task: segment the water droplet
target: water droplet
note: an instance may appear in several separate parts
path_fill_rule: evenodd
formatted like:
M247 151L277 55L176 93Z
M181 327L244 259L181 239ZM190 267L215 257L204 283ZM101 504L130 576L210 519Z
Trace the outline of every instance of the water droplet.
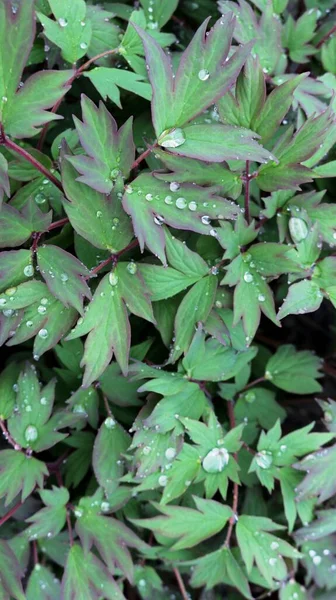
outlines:
M39 307L38 305L37 312L40 314L45 314L47 310L48 309L44 306L40 305Z
M110 510L110 506L109 502L105 501L103 501L100 506L102 512L108 512Z
M171 182L169 187L172 192L175 192L179 190L180 188L180 184L176 182Z
M167 485L168 481L168 477L165 475L161 475L158 480L159 485L163 487Z
M270 566L275 566L277 562L277 558L270 558L268 562L269 562Z
M48 401L46 397L41 397L40 400L40 404L43 405L47 405L48 403Z
M36 427L32 425L30 425L26 428L24 436L27 442L33 442L37 440L38 436L38 431Z
M169 447L165 452L165 458L166 456L167 460L171 460L176 456L176 452L174 448L173 447Z
M147 193L145 197L147 201L152 201L153 199L153 195L151 193Z
M129 262L127 266L127 270L133 275L136 274L137 270L137 264L133 262Z
M67 282L69 278L69 276L65 273L61 273L60 278L63 283Z
M44 297L42 299L41 297L40 303L43 305L47 305L48 303L48 299Z
M273 541L270 546L272 550L275 550L279 548L279 543L275 541Z
M7 300L2 298L1 300L0 298L0 306L3 306L7 304Z
M175 203L176 207L180 209L184 209L187 205L187 202L185 198L182 197L178 197Z
M169 131L165 131L159 136L158 140L158 144L163 147L168 148L175 148L180 146L184 143L186 139L183 130L179 128L176 128Z
M9 296L13 296L16 293L17 289L16 287L11 287L5 290L5 294Z
M80 48L84 50L87 49L88 45L86 42L81 42L80 44Z
M259 294L258 297L258 301L260 302L264 302L265 300L265 296L263 294Z
M253 281L253 275L249 272L245 272L243 277L245 282L250 283Z
M150 446L144 446L142 450L142 453L147 456L151 453L152 450Z
M30 328L33 326L33 321L29 320L26 322L26 326Z
M74 511L74 516L75 514L76 518L81 518L83 516L84 512L83 510L77 507L76 507Z
M210 225L211 221L211 220L210 216L206 215L205 215L201 217L201 220L202 224L206 225Z
M9 100L8 99L6 96L2 96L2 102L5 103Z
M116 286L118 283L118 279L119 281L118 275L114 272L112 271L109 275L109 281L112 286Z
M192 202L189 202L188 206L189 210L194 211L198 210L197 209L197 203L194 201L190 201Z
M291 217L289 220L289 228L291 236L293 240L293 241L298 243L305 239L307 237L308 233L308 227L306 223L303 219L296 217Z
M24 268L23 272L26 277L30 277L34 275L34 267L32 265L28 265Z
M98 218L102 217L102 213L103 215L102 211L97 211L96 214L97 219Z
M40 338L45 339L47 338L49 334L47 330L48 329L43 328L39 330L38 335Z
M104 422L105 426L109 429L113 429L114 428L116 424L115 420L111 417L107 417Z
M209 77L210 75L209 71L205 69L201 69L198 74L198 78L202 81L206 81Z
M68 25L68 21L64 18L60 18L59 17L58 22L61 27L66 27Z
M229 454L226 448L222 447L223 448L214 448L207 454L203 460L202 465L204 470L209 473L215 473L222 472L229 461Z
M153 219L154 223L159 226L162 226L164 224L165 220L161 215L155 215Z
M14 310L12 309L8 309L3 311L3 315L6 317L10 317L14 314Z
M322 557L318 555L317 555L315 556L314 556L312 560L315 565L319 565L321 563L322 559Z
M127 185L125 186L125 190L128 194L132 194L134 190L133 189L131 185Z
M269 469L272 464L273 460L272 453L265 450L261 450L263 451L258 452L255 458L257 464L260 468L265 469Z

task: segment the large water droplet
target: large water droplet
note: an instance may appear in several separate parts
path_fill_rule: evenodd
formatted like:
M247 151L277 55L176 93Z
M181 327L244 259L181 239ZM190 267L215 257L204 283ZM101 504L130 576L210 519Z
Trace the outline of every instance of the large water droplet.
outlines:
M229 461L229 454L226 448L222 447L223 448L214 448L207 454L203 460L202 465L204 470L209 473L217 473L222 472Z
M133 262L129 262L127 266L127 270L133 275L136 274L137 270L137 264Z
M179 128L176 128L169 131L166 131L161 134L158 139L158 144L163 147L168 148L175 148L180 146L184 143L186 139L183 130Z
M171 182L169 187L172 192L175 192L179 190L180 188L180 184L177 182Z
M109 275L109 281L112 286L116 286L118 283L118 276L115 272L111 272Z
M43 328L39 330L38 335L40 338L45 339L47 338L49 334L47 330L48 329Z
M168 481L168 477L165 475L161 475L158 480L159 485L163 487L167 485Z
M24 268L23 272L26 277L30 277L34 275L34 267L32 265L28 265Z
M247 283L251 283L253 280L253 276L250 272L246 271L248 272L245 272L243 277L245 282Z
M259 467L263 469L267 469L271 467L273 460L272 453L265 450L261 450L263 451L258 452L255 458L256 462Z
M178 197L175 203L176 207L180 209L184 209L187 205L187 202L185 198L182 197Z
M45 314L47 310L48 309L44 306L40 305L41 306L38 306L37 310L39 314Z
M201 220L202 224L206 225L210 225L211 221L211 220L210 216L206 215L205 215L201 217Z
M104 422L105 426L109 429L113 429L114 428L116 424L115 420L111 417L107 417Z
M68 25L68 21L64 18L62 18L62 17L58 19L58 22L61 27L66 27Z
M69 276L65 273L61 273L60 278L63 283L67 282L69 278Z
M24 436L27 442L33 442L37 440L38 436L38 431L36 427L32 425L30 425L26 428Z
M201 69L198 74L198 78L202 81L206 81L209 77L210 75L209 71L205 69Z
M303 219L296 217L291 217L289 220L289 228L291 236L293 240L294 241L298 243L305 239L307 237L308 233L308 227L306 223Z
M194 201L190 201L192 202L189 202L188 206L189 210L194 211L198 210L197 209L197 203Z

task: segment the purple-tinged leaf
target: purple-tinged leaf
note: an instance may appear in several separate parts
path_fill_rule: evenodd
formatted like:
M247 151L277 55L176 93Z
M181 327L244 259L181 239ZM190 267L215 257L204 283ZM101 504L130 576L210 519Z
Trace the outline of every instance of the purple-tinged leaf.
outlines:
M52 107L64 96L71 86L66 84L73 74L73 71L54 71L53 70L36 73L30 77L11 100L6 103L3 109L3 125L7 134L19 139L36 135L42 126L48 122L62 118L54 113L45 110Z
M45 280L51 293L67 307L72 306L83 316L83 301L85 297L91 299L91 293L84 277L89 275L88 269L77 259L72 255L57 246L49 245L44 245L38 249L37 256L37 260L40 272Z
M150 174L144 173L134 180L130 186L126 186L123 201L123 205L126 212L131 215L135 234L138 238L140 247L143 252L145 244L166 265L165 250L165 235L161 226L164 222L177 229L189 230L208 235L216 236L216 230L211 227L211 219L234 219L241 210L236 204L216 195L216 188L204 188L187 183L181 185L176 182L166 183L157 179Z
M116 122L101 101L98 107L83 94L81 102L83 118L83 122L74 117L75 124L81 144L88 156L78 155L67 157L73 166L78 170L81 175L77 180L87 184L98 191L105 194L111 192L115 180L120 173L125 179L129 175L135 156L135 148L132 133L132 119L128 120L118 131Z
M154 151L166 167L172 171L172 173L164 173L157 171L153 174L159 179L170 182L175 181L179 183L195 183L199 185L212 185L217 187L221 194L226 195L234 199L238 198L242 189L242 180L239 172L233 172L227 167L226 163L220 164L207 164L205 169L204 162L175 155L159 148Z
M3 199L5 193L7 197L10 197L10 186L8 174L8 164L6 158L0 152L0 210L1 208L2 203Z
M169 147L170 152L179 155L210 162L222 162L226 160L248 160L263 163L267 163L270 161L277 161L276 157L268 150L259 145L254 139L261 136L247 129L234 127L220 124L198 125L191 124L183 128L184 142L177 147Z
M26 597L23 591L21 580L23 578L24 572L20 565L16 556L13 551L5 540L0 540L0 572L1 576L0 585L0 593L3 598L10 597L16 600L25 600Z
M7 204L4 204L0 212L0 248L19 246L29 239L33 231L28 221L23 217L21 213L11 206Z
M207 19L199 28L190 44L182 55L178 70L174 79L169 59L154 39L137 25L133 25L143 41L147 62L149 66L149 76L153 91L152 110L154 129L158 137L175 127L181 127L215 102L233 85L246 59L251 48L250 44L238 49L229 60L226 60L231 46L231 42L235 21L231 15L218 20L206 37Z
M34 268L32 265L32 256L30 250L16 250L18 251L0 252L0 292L4 291L8 288L16 286L34 275Z

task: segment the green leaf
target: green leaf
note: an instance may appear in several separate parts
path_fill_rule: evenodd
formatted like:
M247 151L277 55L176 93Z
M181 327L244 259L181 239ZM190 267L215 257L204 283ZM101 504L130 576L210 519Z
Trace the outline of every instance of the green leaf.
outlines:
M121 173L124 178L128 177L135 157L135 149L132 134L132 122L130 118L118 131L116 121L101 102L97 108L93 102L83 95L81 102L83 122L73 117L82 147L88 156L78 155L68 157L69 162L78 170L81 175L77 180L86 184L99 192L107 194L111 192L115 180Z
M0 291L2 292L8 288L16 286L34 275L34 268L31 263L32 263L31 251L27 250L18 250L16 251L4 252L0 253Z
M69 3L68 0L49 0L50 7L56 20L54 21L47 17L42 13L36 13L43 27L46 37L61 49L63 58L68 62L73 63L84 56L90 43L92 30L90 20L86 21L86 4L84 0L73 0Z
M174 80L169 60L151 36L136 25L133 25L143 41L146 56L146 60L149 66L149 75L153 91L152 111L154 128L158 138L166 131L176 127L181 127L219 99L233 85L250 50L250 44L238 49L230 59L226 61L230 46L235 21L230 16L218 20L207 36L205 36L208 20L203 23L194 36L191 42L181 57L180 64Z
M38 596L42 600L55 600L60 597L61 592L59 580L55 576L48 568L37 563L34 567L29 577L26 592L26 600L33 600Z
M336 45L335 38L331 37L329 41L323 44L321 48L321 55L322 63L326 71L336 75Z
M0 419L4 420L9 418L13 411L15 404L16 394L15 390L17 381L20 371L21 363L11 362L5 367L1 373L0 378Z
M63 303L66 307L73 306L79 313L83 314L83 303L84 297L91 299L91 293L89 288L85 281L85 276L88 277L89 273L88 269L72 255L58 247L53 245L44 245L37 250L37 261L40 272L45 280L51 293Z
M92 508L92 499L89 497L82 498L76 510L77 521L76 522L76 531L82 543L84 552L87 555L93 545L96 547L110 571L114 571L116 566L120 569L129 580L133 581L133 563L128 547L140 550L146 548L146 544L139 539L136 534L120 521L113 518L99 515L95 506Z
M253 387L252 389L240 394L235 406L234 411L237 422L243 422L246 417L249 424L256 422L264 429L270 429L278 419L282 420L285 418L286 414L285 410L275 401L275 393L263 387Z
M105 419L99 430L95 441L92 460L92 464L97 481L105 490L107 494L112 494L118 486L118 482L124 471L122 456L126 451L130 444L130 437L122 427L114 420L111 415Z
M5 540L0 540L0 573L1 577L0 584L0 591L1 595L4 599L10 597L16 600L25 600L26 597L23 591L21 580L24 573L13 551Z
M165 238L164 231L161 226L164 222L177 229L191 230L200 233L216 236L216 230L211 227L211 219L235 218L239 210L237 206L218 196L213 188L202 188L188 183L179 185L176 181L168 184L155 178L151 174L144 173L139 176L126 188L123 200L123 206L126 212L131 215L135 234L138 238L140 247L143 252L145 244L166 265L165 252Z
M91 39L86 53L91 58L95 57L99 54L118 47L120 40L119 38L120 30L116 23L111 20L115 14L104 9L98 5L90 5L86 4L86 19L90 21L92 32ZM109 65L110 57L109 55L96 60L95 63L99 65L105 66Z
M291 393L304 394L316 393L322 390L321 385L315 380L322 375L318 372L321 367L321 360L310 351L296 351L294 346L285 344L281 346L273 356L269 360L266 365L265 377L277 387Z
M151 88L144 76L130 71L104 67L97 67L84 74L92 83L105 101L109 99L121 108L120 94L119 87L128 91L132 92L145 99L150 100L152 95Z
M290 286L288 294L278 313L278 318L282 319L290 314L304 314L318 310L323 300L323 296L318 285L314 282L310 280L303 280Z
M143 7L147 20L152 21L152 23L149 23L149 28L154 30L157 28L161 29L167 22L171 17L175 11L178 4L178 0L173 0L168 4L163 0L156 0L153 2L150 0L141 0L141 4Z
M262 575L271 587L273 580L281 580L285 578L287 573L287 565L282 557L296 558L300 557L300 553L287 542L269 533L284 527L275 523L269 518L243 515L239 518L236 528L237 541L245 564L248 572L250 574L254 561Z
M66 504L68 503L70 496L68 491L65 487L58 488L54 486L51 490L41 490L40 495L43 502L46 506L25 520L29 523L32 523L26 531L26 532L31 540L33 539L47 537L49 538L54 537L63 529L66 521Z
M164 300L173 296L186 289L198 281L200 277L196 275L186 275L170 267L166 267L147 264L140 264L140 272L152 301Z
M110 250L112 252L117 252L126 246L132 238L131 226L128 218L122 209L118 195L118 191L114 188L109 196L94 190L86 184L77 181L77 173L68 160L62 160L62 179L66 195L69 201L64 203L65 210L75 231L97 248Z
M187 351L191 342L194 332L195 324L200 322L205 323L214 303L217 286L217 277L210 275L197 282L187 293L183 299L178 309L176 314L174 330L175 330L175 340L170 359L174 363L181 355Z
M334 464L336 453L336 447L335 445L314 454L308 456L294 467L301 471L306 471L305 477L297 489L297 497L299 500L306 499L313 496L317 497L319 503L326 501L335 494L335 479L333 475Z
M138 526L148 528L156 534L163 535L175 541L171 548L175 550L192 547L221 531L225 526L232 513L231 508L227 506L211 500L206 500L193 496L197 510L178 506L171 506L153 505L164 515L148 519L131 519Z
M291 600L294 598L298 600L308 600L308 597L306 593L306 589L301 585L293 579L292 579L281 588L280 593L280 597L279 595L280 600Z
M44 480L44 476L48 475L48 469L44 463L30 456L14 450L4 450L0 452L0 472L1 476L0 491L0 497L5 497L5 504L6 506L12 502L21 491L21 498L22 502L30 495L36 486L43 487Z
M86 366L83 384L86 388L101 375L111 359L114 353L123 373L127 374L130 343L130 329L127 310L153 323L154 317L152 312L151 305L136 267L135 263L119 263L114 270L104 277L99 284L92 300L86 311L83 319L77 322L75 329L70 333L67 339L71 340L89 333L85 346L84 354L81 364ZM100 318L104 313L104 319Z
M103 591L105 597L109 600L125 600L125 598L109 571L99 559L92 553L83 552L83 550L79 544L74 544L71 548L68 554L62 586L62 597L66 600L73 600L76 596L80 596L81 600L99 600Z
M304 63L308 62L308 56L314 54L318 51L309 43L315 35L314 31L319 14L318 9L312 9L303 13L295 22L290 14L283 28L283 32L282 37L284 46L289 49L289 54L292 61L298 63Z
M63 439L66 435L58 433L57 413L50 418L53 407L55 391L55 380L50 381L44 388L40 389L40 385L33 366L27 363L24 370L20 374L17 384L18 389L16 399L16 409L8 421L8 428L13 438L21 447L30 448L37 452L47 449Z
M223 547L222 548L199 558L192 562L194 568L192 573L191 584L194 587L206 587L206 589L211 589L216 586L223 583L227 585L236 587L244 598L252 599L247 579L242 569L229 548Z
M26 307L17 325L15 330L13 330L7 343L8 346L19 344L36 336L34 342L34 357L37 361L42 354L57 344L61 338L67 334L75 319L76 311L72 308L67 308L50 294L46 285L38 281L33 280L30 282L24 283L15 288L9 288L4 294L0 295L0 300L6 300L4 307L10 306L11 310Z
M15 13L12 10L12 6L10 0L6 0L0 3L0 46L2 50L2 59L0 69L1 76L0 79L0 119L3 123L3 112L8 101L12 101L21 80L21 76L31 49L35 35L34 4L34 0L28 0L20 5Z

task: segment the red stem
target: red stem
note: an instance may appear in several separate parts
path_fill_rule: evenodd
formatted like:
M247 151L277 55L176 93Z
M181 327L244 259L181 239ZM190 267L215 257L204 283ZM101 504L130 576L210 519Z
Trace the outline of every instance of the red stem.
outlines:
M32 540L32 544L33 554L34 563L36 566L39 562L38 555L38 550L36 540Z
M232 536L233 528L236 522L236 516L238 508L239 492L239 488L238 484L234 481L233 488L233 502L232 507L233 515L229 521L229 525L225 541L225 546L229 546L231 537ZM227 405L227 409L229 418L230 425L230 429L232 429L236 426L234 411L234 404L232 401L228 401ZM237 452L234 455L235 460L237 460Z
M53 223L48 227L48 232L56 228L61 227L69 222L69 219L67 218L62 218L64 219L60 219L60 220Z
M336 32L336 25L334 25L321 39L317 44L316 47L319 48L322 46L325 41L327 41L330 36L335 32Z
M245 189L244 201L245 213L245 218L248 224L250 223L250 208L249 204L250 196L250 182L249 165L250 163L247 159L246 164L246 168Z
M7 520L13 516L17 510L21 507L23 503L20 501L12 507L4 516L0 518L0 526L4 524Z
M138 246L138 240L134 240L124 248L118 252L114 254L113 254L90 271L90 275L85 278L88 279L94 276L107 265L111 262L117 263L119 259L120 256L125 253Z
M147 148L133 163L131 169L132 167L132 170L138 167L139 165L152 151L154 149L157 147L157 143L155 141L155 143Z
M265 377L260 377L249 383L242 389L240 393L244 392L249 389L254 387L260 383L262 383L266 381Z
M63 188L61 182L41 163L31 155L23 148L5 136L1 135L0 143L9 149L12 150L30 163L47 178L63 193Z
M69 542L70 546L73 546L74 541L73 537L72 526L70 516L70 514L68 510L66 512L66 519L68 531L69 538Z
M20 451L22 450L22 447L18 444L17 444L8 431L6 426L3 420L0 420L0 428L2 431L6 440L10 444L12 445L15 450Z
M189 600L189 596L185 587L184 582L179 571L177 567L174 567L173 569L183 600Z

